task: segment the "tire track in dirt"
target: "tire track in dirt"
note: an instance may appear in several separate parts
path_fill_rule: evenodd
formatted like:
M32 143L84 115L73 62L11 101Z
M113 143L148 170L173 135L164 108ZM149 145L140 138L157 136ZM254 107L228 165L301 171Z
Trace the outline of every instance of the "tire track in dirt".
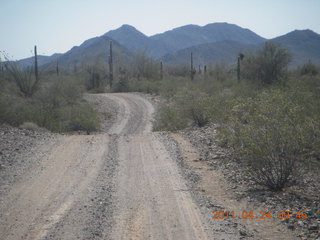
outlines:
M118 212L115 217L115 225L111 239L207 239L197 206L193 202L189 192L183 191L186 187L178 171L178 167L155 134L137 134L119 138L119 166L117 194Z
M17 183L5 197L3 203L0 209L5 215L1 218L0 231L4 239L40 239L46 236L49 228L56 224L66 211L70 208L74 201L97 174L97 171L102 163L102 156L106 148L107 138L103 135L98 135L94 136L67 136L53 148L43 160L42 164L43 170L33 175L32 170L27 174L24 181Z
M118 93L116 94L102 94L96 95L107 101L113 101L117 106L118 111L116 121L106 133L91 135L83 135L65 136L39 161L41 166L39 171L29 171L23 180L13 185L1 204L0 211L4 217L0 221L0 229L1 239L133 239L208 239L206 231L207 227L199 210L188 191L184 191L187 186L179 173L177 164L171 156L156 133L151 133L151 121L154 108L149 101L136 94Z

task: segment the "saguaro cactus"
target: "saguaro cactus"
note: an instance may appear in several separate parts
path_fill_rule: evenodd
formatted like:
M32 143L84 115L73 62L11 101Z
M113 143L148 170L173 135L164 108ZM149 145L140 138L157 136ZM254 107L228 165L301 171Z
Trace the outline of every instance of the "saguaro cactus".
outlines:
M38 66L37 51L37 46L34 47L35 61L35 82L37 83L39 81Z
M196 72L193 65L193 54L191 51L191 59L190 74L191 80L195 79L194 78L194 76Z
M239 82L241 78L241 61L243 60L244 56L245 55L241 53L238 55L237 62L237 78Z
M112 89L113 77L113 54L112 49L113 51L112 46L112 41L110 41L110 45L109 60L109 76L110 86Z
M2 76L4 71L3 65L1 61L1 57L0 60L0 76Z
M163 63L161 60L160 65L160 78L162 81L163 77Z
M59 74L59 62L57 60L56 65L56 72L58 76Z

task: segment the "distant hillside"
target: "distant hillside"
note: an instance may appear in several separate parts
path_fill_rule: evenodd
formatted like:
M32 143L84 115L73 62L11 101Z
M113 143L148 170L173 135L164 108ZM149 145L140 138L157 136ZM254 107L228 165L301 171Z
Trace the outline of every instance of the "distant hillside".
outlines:
M221 42L212 43L206 44L202 44L181 50L165 56L160 59L163 61L169 63L190 62L190 56L191 52L193 53L193 57L195 65L199 64L204 65L210 62L219 62L236 63L236 59L239 53L257 50L257 45L250 45L232 41L223 41Z
M204 64L210 62L224 61L234 63L237 55L241 52L252 51L261 47L266 40L253 32L233 24L223 23L213 23L202 27L195 25L186 25L163 33L148 37L130 25L124 25L101 36L89 39L79 46L74 47L64 54L56 54L49 57L45 56L39 56L39 65L44 67L53 66L59 61L60 66L69 67L80 66L97 63L99 61L107 62L109 53L109 42L113 41L115 60L120 59L126 62L130 61L133 52L138 49L147 50L147 54L155 59L170 63L184 62L188 62L190 58L190 53L193 52L195 64ZM270 40L278 43L289 50L293 56L292 66L300 65L310 60L320 65L320 35L310 30L297 30L284 35ZM35 59L30 58L19 61L21 66L33 65Z
M161 58L164 61L169 63L184 62L188 62L190 58L190 53L193 52L195 64L204 64L210 62L224 61L225 62L234 63L237 55L241 52L253 52L262 47L263 43L253 44L245 44L240 42L230 41L224 41L220 42L216 42L207 44L202 44L183 49L169 54ZM310 30L296 30L287 34L270 40L289 50L292 55L292 59L290 66L294 67L305 63L310 60L316 64L320 64L320 35Z
M244 44L257 44L265 41L266 40L253 32L247 29L245 29L233 24L223 23L213 23L202 27L195 25L188 25L171 30L164 33L155 35L149 38L154 42L151 49L151 55L156 57L160 57L173 52L189 47L202 44L209 43L227 41L231 41L238 42Z
M233 41L248 44L255 44L263 42L265 39L259 36L253 32L247 29L245 29L233 24L223 23L213 23L202 27L195 25L187 25L159 34L149 37L146 36L130 25L124 25L117 29L108 32L105 35L115 40L130 50L134 51L139 48L142 49L147 49L148 54L152 57L159 58L167 54L189 47L201 44L208 43L226 41Z
M295 66L296 65L304 64L310 60L316 64L320 64L320 35L310 30L296 30L284 35L270 40L280 44L283 47L287 48L293 55L293 59L291 65Z
M59 58L59 65L66 67L79 66L83 65L96 63L100 61L104 62L108 62L109 50L109 45L111 40L113 43L113 53L116 59L121 56L126 59L131 56L131 52L127 49L115 41L105 36L100 37L93 38L86 41L82 44L80 46L74 47Z
M38 66L42 66L48 64L57 60L63 54L53 54L52 56L48 56L38 55ZM17 62L21 68L25 68L29 66L33 66L34 64L34 57L29 57L31 58L27 58L19 60Z
M51 56L38 56L38 64L40 68L45 69L51 69L55 68L57 61L59 62L59 66L67 68L80 67L85 65L94 64L98 62L103 62L107 63L109 54L109 45L112 40L113 46L114 60L117 61L119 60L127 62L132 55L132 53L126 48L121 45L117 42L111 39L106 36L100 36L89 39L84 42L79 46L76 46L67 52L63 54L55 54ZM32 66L34 65L34 56L29 58L23 59L18 61L19 66L23 67Z
M148 37L142 33L132 26L128 25L123 25L119 28L108 32L103 36L105 36L112 39L116 41L127 48L128 49L133 52L137 50L138 49L144 49L150 46L150 41Z

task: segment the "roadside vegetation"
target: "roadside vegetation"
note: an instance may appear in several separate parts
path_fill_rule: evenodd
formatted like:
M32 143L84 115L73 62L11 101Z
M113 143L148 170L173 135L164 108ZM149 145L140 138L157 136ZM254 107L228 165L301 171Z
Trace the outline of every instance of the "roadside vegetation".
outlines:
M294 69L288 67L292 56L288 51L268 41L261 49L254 53L242 53L235 57L235 65L218 63L191 69L189 63L177 65L167 65L148 58L144 51L138 51L133 55L132 64L116 59L106 64L98 63L71 69L50 69L40 73L38 82L33 75L34 69L21 69L13 63L7 67L3 62L0 69L0 122L18 126L28 121L56 132L74 131L78 130L91 131L99 129L98 115L82 97L84 92L143 92L161 96L162 101L155 115L154 131L177 131L192 126L202 127L209 123L215 123L219 129L219 139L222 145L232 150L233 158L239 160L252 176L258 184L266 186L274 190L280 190L293 181L298 168L315 161L319 163L320 155L320 68L311 62ZM111 75L109 70L114 61Z
M59 75L55 73L45 72L40 73L37 80L34 73L34 68L21 69L15 62L1 62L0 81L1 88L0 95L0 123L5 123L14 126L39 126L55 132L84 131L90 132L99 129L99 123L95 112L89 104L82 97L85 90L85 81L81 77L69 74L65 72Z
M257 184L263 185L274 190L280 190L294 182L294 176L298 176L296 170L307 165L312 161L318 161L320 156L320 82L319 67L310 62L295 69L288 68L292 56L288 51L268 41L260 50L253 54L245 53L240 62L240 76L237 76L237 67L221 63L206 66L206 71L191 70L188 64L167 67L163 74L158 62L140 56L137 66L128 68L123 82L116 84L115 91L138 91L161 95L164 100L155 115L154 130L160 130L175 131L192 126L202 127L209 123L214 123L218 125L221 144L232 150L233 158L238 159L253 177Z

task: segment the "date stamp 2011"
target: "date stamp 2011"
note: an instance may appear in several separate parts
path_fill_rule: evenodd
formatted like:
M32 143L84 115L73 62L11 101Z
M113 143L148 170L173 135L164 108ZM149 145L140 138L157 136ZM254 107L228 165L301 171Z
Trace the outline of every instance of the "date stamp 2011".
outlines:
M260 220L271 218L286 219L290 218L305 219L308 217L307 211L298 211L294 212L289 210L279 211L273 211L275 212L269 211L262 211L258 212L254 211L248 211L244 210L239 212L224 210L226 211L213 211L212 214L213 214L212 219L236 218L243 219L262 219Z

